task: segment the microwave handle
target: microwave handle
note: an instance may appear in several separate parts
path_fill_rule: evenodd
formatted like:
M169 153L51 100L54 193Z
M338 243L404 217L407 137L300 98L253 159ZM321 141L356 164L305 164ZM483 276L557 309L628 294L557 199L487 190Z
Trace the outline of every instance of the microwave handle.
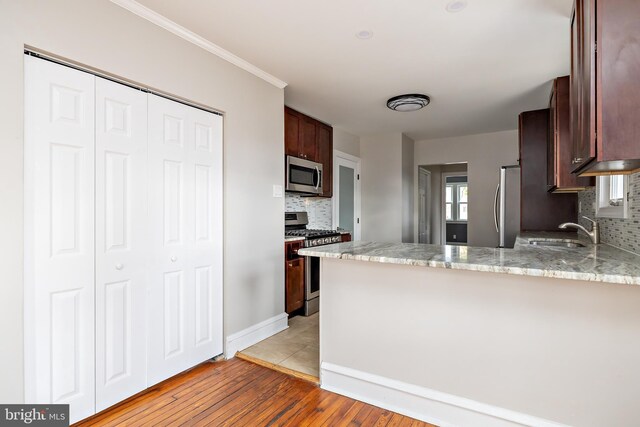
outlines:
M318 167L317 166L315 167L316 171L317 181L315 187L316 190L318 190L320 183L321 179L321 175Z

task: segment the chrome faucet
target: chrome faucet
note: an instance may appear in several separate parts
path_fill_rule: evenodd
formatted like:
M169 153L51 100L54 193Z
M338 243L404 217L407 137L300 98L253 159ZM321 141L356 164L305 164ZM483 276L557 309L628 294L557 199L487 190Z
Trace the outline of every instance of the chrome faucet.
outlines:
M581 230L589 236L593 244L600 244L600 233L599 226L598 222L590 218L584 216L582 217L592 223L592 230L588 231L586 228L579 224L571 223L569 222L560 224L558 228L562 229L571 228L575 228Z

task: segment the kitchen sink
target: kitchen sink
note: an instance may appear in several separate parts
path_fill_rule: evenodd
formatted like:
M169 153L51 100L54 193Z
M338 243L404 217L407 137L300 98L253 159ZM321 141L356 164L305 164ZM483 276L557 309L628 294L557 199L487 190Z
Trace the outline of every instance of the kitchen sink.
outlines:
M558 240L530 240L529 243L530 245L539 246L559 247L574 248L585 247L585 245L581 243L577 242L570 242Z

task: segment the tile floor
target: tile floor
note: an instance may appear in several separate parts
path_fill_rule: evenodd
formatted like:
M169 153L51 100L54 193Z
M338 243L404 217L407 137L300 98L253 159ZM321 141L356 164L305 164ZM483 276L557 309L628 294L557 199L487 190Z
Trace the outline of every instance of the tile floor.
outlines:
M289 328L242 351L243 354L293 370L317 377L319 377L319 314L317 313L308 317L298 316L289 319Z

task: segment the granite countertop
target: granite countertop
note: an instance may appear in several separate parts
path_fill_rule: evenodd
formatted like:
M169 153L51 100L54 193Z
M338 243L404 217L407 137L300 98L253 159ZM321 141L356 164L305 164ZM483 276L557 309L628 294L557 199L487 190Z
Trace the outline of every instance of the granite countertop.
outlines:
M302 241L306 239L303 237L285 237L285 243L289 242Z
M640 256L605 244L592 245L589 240L575 233L522 233L518 237L514 249L393 243L361 242L348 242L303 249L299 250L300 255L363 261L499 273L623 284L640 285ZM529 240L544 240L546 239L578 242L586 246L577 248L534 246L529 244Z

